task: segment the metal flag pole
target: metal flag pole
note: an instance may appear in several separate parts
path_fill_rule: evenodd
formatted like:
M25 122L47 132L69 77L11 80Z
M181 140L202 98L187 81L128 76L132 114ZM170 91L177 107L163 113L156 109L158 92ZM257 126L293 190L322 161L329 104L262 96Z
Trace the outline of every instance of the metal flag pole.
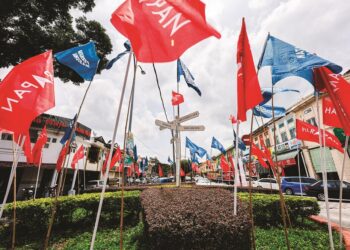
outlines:
M41 149L41 152L39 164L38 168L36 181L34 195L33 199L35 200L36 198L38 183L39 178L40 174L41 164L42 166L42 161L43 153Z
M117 114L114 128L111 145L114 147L117 132L118 128L121 111L123 101L125 92L126 84L127 82L130 65L132 54L132 50L131 48L129 55L128 61L124 78L124 82L123 85L120 99ZM109 174L105 174L104 179L103 188L100 197L99 205L97 213L96 218L95 224L91 241L90 246L90 250L93 250L97 231L102 208L103 202L106 186L107 179ZM112 157L112 153L110 153L108 157L107 166L108 168L110 164Z
M17 168L20 151L20 148L22 148L24 143L25 139L26 136L19 135L18 143L20 143L20 145L16 144L14 148L14 155L12 167L9 178L7 187L3 201L3 202L0 209L0 219L2 218L3 212L6 205L6 204L11 187L16 169ZM14 140L13 138L13 142L14 144ZM22 142L21 140L22 138Z
M340 249L342 249L343 242L342 235L343 230L342 225L342 214L343 190L344 173L346 157L349 143L349 136L346 136L346 139L344 149L344 154L343 158L341 175L340 186L339 205L339 214L340 232L339 234L340 238Z
M325 160L325 152L321 148L326 146L324 144L323 146L323 141L322 137L324 137L324 129L322 134L321 127L320 111L319 104L319 93L317 90L316 95L316 101L317 117L318 131L319 135L320 153L320 159L324 159L321 165L322 173L323 184L325 199L326 207L327 221L329 238L329 242L331 250L334 250L334 245L332 232L330 215L329 210L329 203L328 188L327 175L326 168L324 160Z

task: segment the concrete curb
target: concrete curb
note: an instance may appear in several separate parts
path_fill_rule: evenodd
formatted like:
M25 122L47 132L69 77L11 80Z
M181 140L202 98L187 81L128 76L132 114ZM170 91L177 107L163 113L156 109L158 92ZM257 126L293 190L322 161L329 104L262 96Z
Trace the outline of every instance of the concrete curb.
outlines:
M343 237L344 245L346 249L346 250L350 250L350 230L343 228L342 233L343 233ZM314 221L321 224L327 224L327 220L324 218L319 216L313 215L309 217L309 218ZM332 222L331 225L332 229L337 230L335 231L340 232L340 226L337 224Z

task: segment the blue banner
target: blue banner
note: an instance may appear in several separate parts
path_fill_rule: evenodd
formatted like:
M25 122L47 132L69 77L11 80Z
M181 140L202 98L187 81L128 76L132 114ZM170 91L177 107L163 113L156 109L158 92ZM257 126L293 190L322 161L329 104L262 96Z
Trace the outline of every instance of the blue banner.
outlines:
M189 70L183 62L179 59L177 61L177 82L181 82L180 81L181 74L183 76L188 86L188 87L192 88L197 92L199 96L201 96L201 92L197 85L196 85L194 81L195 79Z
M331 62L292 45L269 35L267 39L264 51L259 61L258 68L259 69L264 66L272 66L272 84L276 84L278 81L283 79L289 76L298 76L303 78L313 84L313 74L312 69L316 67L326 66L335 73L339 74L342 70L342 67Z
M221 153L225 154L226 152L226 151L222 144L214 137L212 137L211 149L212 148L218 149Z
M88 43L80 46L74 47L64 51L56 53L54 56L60 63L67 66L73 70L80 75L83 79L91 81L93 78L97 70L99 59L96 53L95 45L92 41Z
M76 120L77 116L76 114L75 116L69 123L66 129L65 128L65 132L63 136L60 141L61 144L65 144L69 139L71 135L73 128L73 126ZM72 137L72 138L71 142L75 140L75 138L76 134L74 133Z
M189 139L188 138L187 136L186 139L186 148L189 148L190 152L191 155L196 154L200 157L202 157L206 155L207 155L207 151L204 149L200 147L195 144Z
M266 105L259 105L253 108L253 112L255 116L260 116L264 118L272 118L273 116L272 110L272 106L268 105L264 104ZM285 116L286 112L285 108L281 107L274 107L274 116L276 117L280 117Z
M247 150L246 149L246 146L240 137L239 139L238 137L238 148L243 151ZM236 147L236 136L237 136L235 131L233 131L234 135L234 139L233 143L235 149Z

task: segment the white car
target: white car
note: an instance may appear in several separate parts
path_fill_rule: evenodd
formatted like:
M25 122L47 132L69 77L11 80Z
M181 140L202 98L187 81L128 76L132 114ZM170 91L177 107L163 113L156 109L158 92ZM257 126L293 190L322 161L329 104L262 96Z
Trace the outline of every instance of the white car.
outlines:
M253 184L253 187L268 189L278 190L279 189L278 186L276 179L272 178L261 178Z
M209 179L205 178L201 178L196 181L196 185L203 186L227 186L229 185L225 183L221 183L211 182Z

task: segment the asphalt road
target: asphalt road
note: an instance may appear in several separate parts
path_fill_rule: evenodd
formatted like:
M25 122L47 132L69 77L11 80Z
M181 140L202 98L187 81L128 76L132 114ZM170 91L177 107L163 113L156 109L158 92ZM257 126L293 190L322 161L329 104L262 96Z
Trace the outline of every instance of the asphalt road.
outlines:
M343 227L350 229L350 202L346 202L342 204L342 219ZM335 201L330 201L332 202L329 202L330 213L330 217L331 221L336 223L339 224L339 202ZM319 216L320 216L327 219L326 209L326 205L325 202L318 202L320 206L321 210Z

